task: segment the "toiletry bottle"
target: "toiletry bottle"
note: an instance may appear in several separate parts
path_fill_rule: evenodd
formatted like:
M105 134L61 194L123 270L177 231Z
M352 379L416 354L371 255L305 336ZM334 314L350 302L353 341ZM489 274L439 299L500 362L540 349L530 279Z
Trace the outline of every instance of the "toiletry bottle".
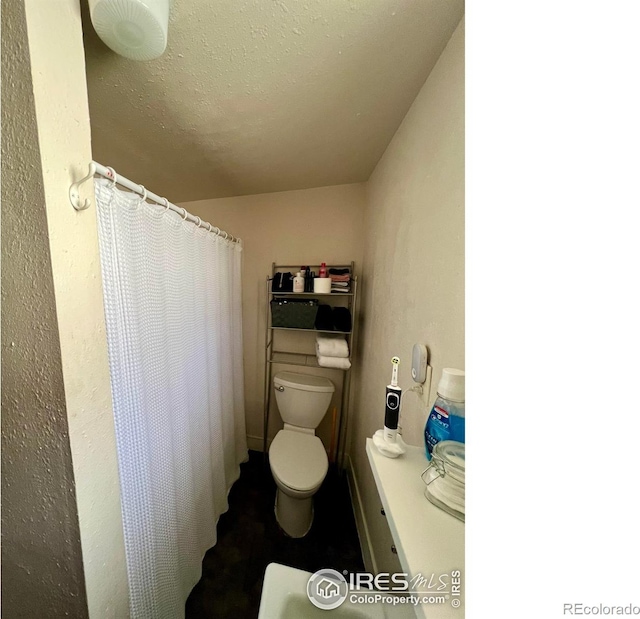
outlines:
M454 440L465 443L465 375L464 371L451 368L444 368L437 389L437 397L427 421L424 432L426 453L427 459L431 460L431 454L436 444L443 440Z
M297 272L297 273L294 279L293 286L293 292L296 293L300 293L304 292L304 283L305 281L303 277L301 272Z
M319 277L322 278L326 278L327 276L327 274L326 263L322 262L321 265L319 273Z

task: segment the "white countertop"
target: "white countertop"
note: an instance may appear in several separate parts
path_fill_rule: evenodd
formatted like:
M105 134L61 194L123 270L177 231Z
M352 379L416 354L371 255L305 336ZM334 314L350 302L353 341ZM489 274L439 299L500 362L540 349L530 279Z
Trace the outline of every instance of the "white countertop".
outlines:
M366 440L366 450L380 496L403 570L412 578L419 574L428 580L433 573L432 587L423 586L419 589L429 595L451 594L451 574L455 569L461 572L461 593L459 597L450 595L444 604L421 604L415 608L418 619L462 619L464 615L464 523L430 503L424 495L425 486L420 476L429 463L422 448L408 446L406 453L393 460L379 454L371 438ZM440 574L448 585L438 592ZM461 603L457 609L453 605L458 599Z

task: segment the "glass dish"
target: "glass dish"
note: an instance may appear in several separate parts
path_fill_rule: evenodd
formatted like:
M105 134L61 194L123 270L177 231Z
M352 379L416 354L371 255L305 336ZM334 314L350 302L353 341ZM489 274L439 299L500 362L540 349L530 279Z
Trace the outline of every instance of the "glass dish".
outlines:
M461 520L465 521L465 444L455 441L440 441L434 448L430 464L420 476L426 485L425 496L429 501L441 509Z

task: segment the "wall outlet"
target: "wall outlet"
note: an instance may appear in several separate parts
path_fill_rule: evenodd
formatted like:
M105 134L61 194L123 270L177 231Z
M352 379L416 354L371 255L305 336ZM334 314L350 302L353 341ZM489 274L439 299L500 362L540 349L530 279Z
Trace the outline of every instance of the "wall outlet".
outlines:
M424 391L428 400L429 396L430 398L433 369L431 365L427 364L426 379L424 385Z
M425 424L428 417L430 410L429 404L431 397L431 387L433 370L432 366L428 364L426 370L426 379L423 388L423 397L425 404Z

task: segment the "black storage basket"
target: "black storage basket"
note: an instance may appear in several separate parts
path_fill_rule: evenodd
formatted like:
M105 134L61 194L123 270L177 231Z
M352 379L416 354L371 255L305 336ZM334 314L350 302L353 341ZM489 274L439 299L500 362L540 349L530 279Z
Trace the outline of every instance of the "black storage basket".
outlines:
M318 299L286 299L278 298L271 301L272 327L296 328L303 329L314 329L316 316L318 309Z

